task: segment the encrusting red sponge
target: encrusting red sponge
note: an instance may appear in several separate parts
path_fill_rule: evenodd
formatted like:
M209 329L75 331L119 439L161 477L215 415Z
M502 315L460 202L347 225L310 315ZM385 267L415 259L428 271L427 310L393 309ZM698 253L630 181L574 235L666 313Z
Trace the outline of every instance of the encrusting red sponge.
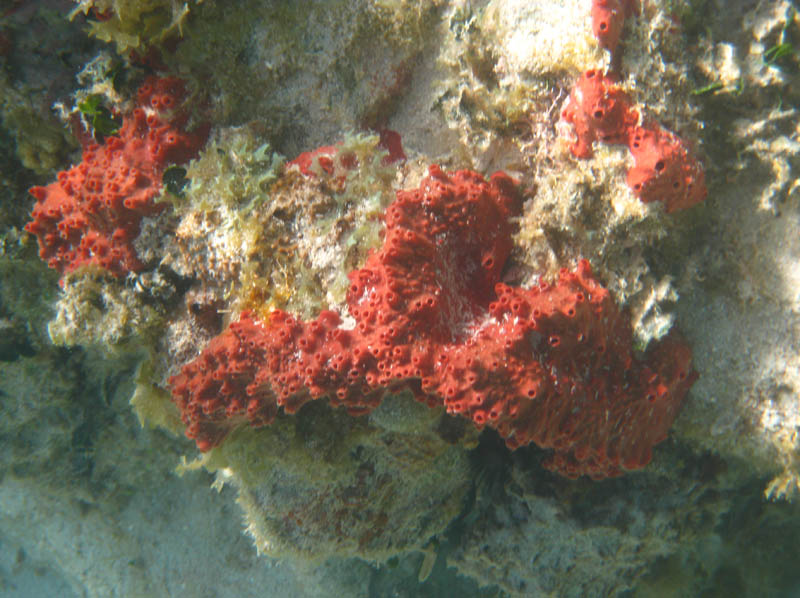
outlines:
M29 190L37 201L25 230L38 237L40 257L51 267L65 273L87 264L97 265L117 276L141 269L142 265L133 247L133 241L137 237L142 217L158 213L164 206L153 201L161 189L162 174L168 165L185 162L195 155L205 137L205 133L189 134L180 131L185 122L178 109L185 93L183 85L179 79L150 77L138 90L137 107L125 119L117 135L106 138L104 145L93 144L84 149L82 163L58 174L58 180L45 187L34 187Z
M590 158L593 154L592 144L596 141L614 144L626 144L631 129L638 123L639 113L633 109L629 96L619 88L615 81L596 69L592 69L585 72L576 83L567 102L562 110L562 118L574 126L576 138L570 149L572 154L579 158Z
M601 47L605 48L613 53L618 46L624 24L625 19L633 15L639 16L640 10L639 0L593 0L591 12L593 32Z
M305 177L313 177L322 172L332 176L334 172L334 157L340 152L340 145L329 145L320 147L314 150L301 153L294 159L288 162L287 166L296 166ZM407 160L402 145L401 136L395 131L383 128L379 132L379 147L387 152L382 161L383 165ZM342 165L349 170L358 166L356 157L352 154L340 156Z
M689 152L682 139L655 123L650 123L644 126L632 128L629 137L628 146L636 162L627 175L627 184L643 202L661 201L664 205L667 213L685 209L703 201L707 195L704 171L701 165Z
M655 344L642 361L633 356L630 325L592 274L588 262L582 260L574 272L563 270L555 285L542 284L527 290L500 284L500 274L512 248L510 217L519 213L521 201L514 181L503 173L495 173L488 182L470 170L447 173L433 165L417 189L400 191L386 212L383 248L369 256L364 267L351 272L347 303L355 325L345 328L338 313L327 311L307 323L279 310L262 323L246 312L169 382L189 435L203 452L219 444L230 430L247 422L257 426L271 423L280 407L292 414L309 401L325 397L354 415L366 414L380 404L384 393L410 390L416 399L496 429L512 450L531 442L554 451L547 465L564 476L604 478L644 466L650 460L652 446L664 439L696 374L691 370L691 350L673 335Z
M627 182L633 193L645 203L661 201L667 213L685 209L703 201L707 195L703 166L689 151L683 140L654 121L648 121L641 125L639 111L634 108L628 95L608 76L599 71L592 69L583 74L576 83L561 113L562 119L574 126L575 140L569 149L576 158L590 158L593 154L593 142L627 145L634 159L634 165L627 174Z

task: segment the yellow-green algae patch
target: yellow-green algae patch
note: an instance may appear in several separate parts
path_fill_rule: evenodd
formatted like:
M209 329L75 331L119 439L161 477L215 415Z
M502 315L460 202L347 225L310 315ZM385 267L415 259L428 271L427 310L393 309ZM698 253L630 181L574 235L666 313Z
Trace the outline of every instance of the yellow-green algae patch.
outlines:
M138 49L163 40L167 36L175 32L181 33L183 24L192 6L204 0L76 0L77 6L70 14L70 19L81 13L95 17L89 23L90 34L105 42L113 42L120 53L133 49Z
M4 71L0 73L0 124L12 134L16 143L16 152L21 164L37 173L50 175L54 170L63 164L70 152L75 146L74 140L69 133L55 118L52 114L42 111L31 98L37 94L25 86L13 84Z
M421 549L432 536L442 532L460 510L472 476L463 443L451 443L441 431L447 415L414 402L410 396L389 396L377 411L396 410L396 402L413 413L414 429L388 429L376 424L382 417L351 417L342 410L333 410L319 401L306 406L296 416L279 416L273 425L259 429L244 427L233 432L226 442L191 463L183 463L180 472L201 467L217 474L217 485L232 484L238 491L238 502L245 513L246 527L260 552L273 556L290 556L320 560L332 556L355 556L380 562L398 553ZM476 433L463 429L469 436Z
M154 356L151 354L138 365L134 381L135 387L130 403L141 425L151 428L162 428L171 432L176 435L181 435L185 427L180 418L179 411L172 401L169 393L152 381L155 379Z
M379 245L383 211L393 198L396 166L382 164L387 152L379 147L377 135L350 134L337 146L330 173L312 163L313 176L303 175L297 167L285 168L283 159L270 150L252 126L220 130L197 159L189 163L186 176L190 181L183 198L168 196L180 220L174 227L179 256L167 256L168 264L184 275L196 278L203 287L215 289L231 313L251 308L264 315L274 308L287 308L305 317L313 317L321 309L344 304L348 272L362 264L368 250Z
M153 299L153 292L159 285L159 274L144 274L149 281L146 287L135 279L121 280L96 267L85 267L63 276L62 282L63 288L56 303L56 316L48 323L48 330L53 344L65 346L99 346L109 351L126 351L154 341L161 332L167 313L166 306Z

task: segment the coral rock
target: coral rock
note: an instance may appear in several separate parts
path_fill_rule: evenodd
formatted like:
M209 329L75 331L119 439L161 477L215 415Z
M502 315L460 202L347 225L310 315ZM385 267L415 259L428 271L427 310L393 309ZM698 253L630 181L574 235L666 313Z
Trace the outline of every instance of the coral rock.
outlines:
M635 166L627 173L627 183L636 195L645 203L661 201L668 213L688 208L703 201L707 195L703 167L688 151L683 141L672 133L656 124L651 123L643 127L637 127L632 130L629 141L629 148L635 160Z
M276 310L264 324L245 313L169 382L186 426L201 451L217 445L230 429L246 421L258 426L273 421L279 407L292 414L309 401L324 397L356 416L370 412L388 391L410 390L418 400L496 429L512 449L531 443L555 450L547 466L571 478L585 473L599 479L643 466L650 460L652 445L663 440L693 379L690 349L672 337L657 344L642 362L632 354L630 323L617 309L606 290L593 279L588 262L580 262L575 272L563 270L557 283L519 290L500 283L500 274L512 248L510 216L517 214L521 204L512 179L498 172L488 182L469 170L446 174L434 165L418 189L399 192L385 214L386 233L383 248L369 257L364 267L351 272L347 306L356 326L344 327L338 314L328 311L308 323Z
M593 33L602 47L614 53L619 42L625 19L633 15L638 15L640 11L639 0L593 0L591 12Z
M577 139L570 149L573 155L579 158L589 158L593 155L592 144L596 141L621 144L627 142L631 128L637 124L639 115L631 106L631 101L627 94L619 88L613 80L598 70L592 69L584 73L575 85L562 112L562 119L574 125Z
M32 187L29 192L38 200L32 212L32 220L24 229L38 237L40 257L51 267L65 273L87 264L99 265L117 276L141 269L142 265L133 247L142 217L158 213L163 207L153 201L161 189L162 174L169 164L184 162L193 156L205 135L181 133L180 128L184 123L176 109L184 94L182 83L174 78L149 78L138 91L138 106L124 120L118 134L107 138L103 145L92 144L84 149L82 163L58 174L58 180L45 187Z

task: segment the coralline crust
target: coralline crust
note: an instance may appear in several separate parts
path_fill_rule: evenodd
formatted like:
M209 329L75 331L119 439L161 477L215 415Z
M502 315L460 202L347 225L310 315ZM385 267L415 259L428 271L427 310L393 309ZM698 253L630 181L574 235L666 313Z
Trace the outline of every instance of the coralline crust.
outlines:
M445 173L434 165L418 189L400 191L385 215L386 232L383 247L369 257L364 267L351 272L347 303L354 327L344 327L339 313L324 310L314 321L304 322L285 312L275 310L264 324L247 311L169 382L187 428L186 433L204 451L220 444L230 430L246 422L257 426L272 423L280 407L293 414L309 401L327 397L333 406L344 406L351 415L364 415L379 405L385 393L409 389L416 399L496 429L512 449L532 443L555 451L547 466L563 475L602 478L642 467L650 461L652 446L663 440L693 379L690 349L672 336L654 345L642 361L633 356L630 325L611 300L609 293L593 278L588 261L581 261L575 273L563 269L556 284L519 290L500 283L500 274L512 248L510 218L522 208L513 179L496 172L488 182L472 171Z

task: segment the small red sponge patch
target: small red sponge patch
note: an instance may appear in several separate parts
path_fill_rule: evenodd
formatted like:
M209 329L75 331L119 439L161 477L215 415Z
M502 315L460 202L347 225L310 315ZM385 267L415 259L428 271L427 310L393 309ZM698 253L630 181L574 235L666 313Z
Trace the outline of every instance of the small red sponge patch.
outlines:
M185 134L179 130L184 121L176 110L184 95L184 87L178 79L151 77L138 90L138 106L124 120L118 134L107 138L103 145L94 144L85 148L81 163L58 174L57 181L45 187L34 187L29 191L37 201L25 230L38 237L40 257L51 267L65 273L87 264L99 265L117 277L142 268L132 242L137 237L142 217L156 214L164 207L154 202L161 189L161 178L168 164L185 162L194 155L204 139L204 135Z

